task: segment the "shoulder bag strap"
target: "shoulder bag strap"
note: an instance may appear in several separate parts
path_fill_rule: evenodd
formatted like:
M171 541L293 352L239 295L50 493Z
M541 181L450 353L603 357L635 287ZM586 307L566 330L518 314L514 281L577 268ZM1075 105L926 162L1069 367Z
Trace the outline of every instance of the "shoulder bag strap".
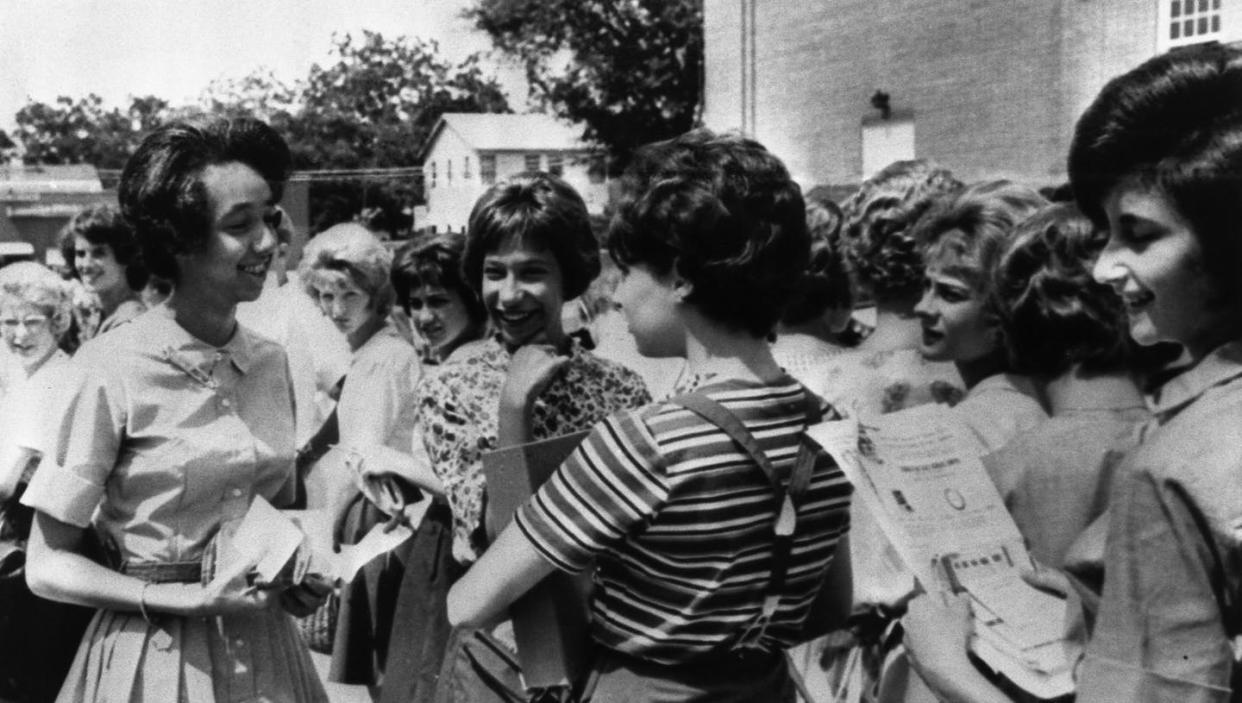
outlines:
M740 641L756 641L761 637L779 604L780 595L784 588L797 520L796 505L808 486L814 465L814 455L802 444L788 486L782 483L773 465L759 446L755 437L734 414L719 403L704 394L695 392L675 397L668 402L679 405L696 414L722 430L748 454L764 473L772 487L780 506L777 520L774 526L773 560L760 617L743 632ZM808 396L814 399L814 413L817 418L820 414L818 399L808 392Z

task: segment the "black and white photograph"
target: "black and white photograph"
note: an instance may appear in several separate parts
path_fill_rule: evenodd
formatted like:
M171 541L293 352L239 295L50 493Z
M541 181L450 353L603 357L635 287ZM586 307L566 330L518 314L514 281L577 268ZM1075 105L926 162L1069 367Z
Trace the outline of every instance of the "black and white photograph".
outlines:
M1242 0L250 0L0 0L0 703L1242 703Z

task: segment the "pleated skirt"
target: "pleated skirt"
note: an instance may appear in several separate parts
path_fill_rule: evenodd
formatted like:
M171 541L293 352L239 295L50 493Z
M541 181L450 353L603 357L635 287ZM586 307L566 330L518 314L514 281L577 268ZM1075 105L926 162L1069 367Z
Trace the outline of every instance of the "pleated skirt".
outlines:
M327 703L328 698L314 668L307 649L288 614L274 606L262 611L241 615L202 617L157 616L149 623L138 613L99 610L86 632L58 698L58 703L135 703L139 702L224 703Z

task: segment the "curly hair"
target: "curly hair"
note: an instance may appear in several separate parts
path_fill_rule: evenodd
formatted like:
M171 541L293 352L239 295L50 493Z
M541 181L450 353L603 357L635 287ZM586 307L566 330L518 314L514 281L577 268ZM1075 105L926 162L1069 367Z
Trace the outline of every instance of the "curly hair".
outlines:
M829 200L806 200L806 219L810 240L810 262L800 281L782 318L783 324L798 325L820 317L830 308L851 308L853 304L853 294L850 275L840 248L840 230L843 217L841 207Z
M58 340L69 328L72 321L73 303L70 288L56 273L44 266L35 262L23 261L9 264L0 269L0 309L13 305L27 304L35 307L47 316L53 337Z
M1079 364L1087 372L1109 371L1123 367L1128 351L1128 326L1122 302L1110 286L1094 281L1091 270L1094 260L1108 238L1071 203L1055 203L1044 208L1017 225L994 271L992 293L1011 367L1021 373L1056 376Z
M1012 237L1015 226L1049 203L1034 189L1003 180L976 183L956 194L934 204L911 228L910 234L923 254L924 263L945 262L953 273L971 284L975 292L986 300L991 300L992 274L1002 254Z
M437 286L456 293L465 305L473 322L482 323L487 319L486 311L474 288L466 283L461 271L462 257L465 246L465 236L460 233L442 233L422 236L399 249L394 258L391 273L391 281L398 299L404 310L410 314L408 297L417 289L424 286Z
M58 237L58 248L73 278L81 278L76 263L76 240L80 237L93 245L104 245L108 247L116 261L124 270L126 283L131 290L139 291L147 284L148 272L142 261L140 248L132 228L117 208L110 205L97 205L87 207L77 212L61 230Z
M381 315L388 314L394 300L394 289L390 278L393 258L387 247L366 227L357 223L341 223L331 227L312 238L304 250L298 268L299 277L306 293L313 299L317 298L316 284L321 283L320 271L342 272L363 292L370 298L371 306Z
M848 266L879 303L916 300L922 285L923 275L922 256L909 230L935 200L959 191L963 185L950 171L927 160L910 160L894 162L862 183L861 188L843 204L842 248Z
M771 333L795 293L810 260L810 243L802 194L782 162L754 140L732 134L719 135L700 128L668 141L654 143L640 149L622 181L623 194L610 225L608 244L610 255L621 268L643 263L662 275L673 270L692 285L686 300L708 318L763 338Z
M274 204L280 200L292 160L287 144L271 127L255 118L212 116L164 125L149 133L122 170L118 193L121 211L134 229L145 263L152 274L174 282L180 280L175 255L203 250L209 240L212 224L207 192L201 178L207 166L237 162L252 168L268 183Z
M1118 186L1129 182L1156 189L1169 198L1180 215L1186 219L1203 249L1206 271L1221 291L1237 292L1242 286L1237 273L1242 262L1242 237L1237 226L1242 219L1242 99L1242 49L1211 43L1178 49L1153 58L1107 83L1077 123L1068 161L1070 181L1080 208L1098 226L1106 226L1105 201Z
M600 271L599 246L591 227L585 203L577 191L560 178L544 172L522 173L494 185L478 199L468 219L467 237L462 257L463 278L481 296L483 262L487 255L512 240L526 247L550 250L560 269L564 285L563 297L567 300L580 296Z

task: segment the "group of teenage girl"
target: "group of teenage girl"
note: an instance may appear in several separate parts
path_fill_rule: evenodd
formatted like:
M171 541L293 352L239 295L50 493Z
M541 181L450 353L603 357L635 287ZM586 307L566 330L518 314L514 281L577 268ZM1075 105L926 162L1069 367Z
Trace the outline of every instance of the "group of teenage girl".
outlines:
M71 295L56 275L32 263L0 269L0 325L15 367L1 388L0 412L16 397L38 397L38 422L0 443L0 485L8 510L32 510L24 570L34 597L87 608L80 643L62 655L57 701L328 701L306 641L306 621L339 599L329 679L368 686L375 701L414 701L793 701L850 660L864 661L862 700L1025 701L1027 697L972 656L969 603L925 592L882 569L884 539L835 462L803 439L809 423L945 402L962 418L1036 561L1026 579L1069 602L1068 638L1078 701L1238 701L1242 581L1242 276L1242 51L1210 43L1156 57L1107 84L1077 124L1068 160L1069 185L1044 193L1005 180L967 184L926 160L893 163L840 205L802 192L779 159L753 139L701 129L638 149L631 159L602 242L593 231L583 198L555 175L528 173L492 186L473 207L465 233L423 236L395 253L360 225L339 225L310 239L293 284L337 330L347 349L342 377L307 396L287 348L237 321L238 306L258 300L291 232L279 203L291 160L284 139L257 119L212 117L161 126L144 140L120 176L119 207L147 273L172 285L172 297L86 341L68 359L56 344L72 325ZM355 542L378 525L411 524L415 536L367 565L351 583L256 581L249 561L219 559L254 499L327 510L335 544ZM563 690L526 691L515 653L509 605L553 572L590 573L591 669ZM672 393L654 400L641 373L566 326L565 304L585 294L604 266L616 271L612 301L641 355L685 360ZM582 430L587 437L491 541L484 454ZM874 330L863 330L850 313L860 290L875 307ZM320 404L311 429L294 412L304 402ZM83 247L77 266L119 253Z

